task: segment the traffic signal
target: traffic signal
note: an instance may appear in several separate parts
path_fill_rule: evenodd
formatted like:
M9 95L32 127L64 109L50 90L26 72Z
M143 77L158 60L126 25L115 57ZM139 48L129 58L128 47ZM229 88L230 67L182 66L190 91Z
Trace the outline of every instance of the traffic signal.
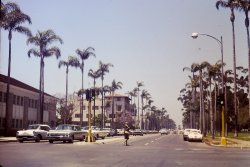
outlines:
M91 93L89 89L87 89L86 91L85 89L86 99L87 100L89 101L91 98Z
M225 106L224 105L224 95L223 94L219 94L221 95L217 96L216 100L216 104L219 105Z

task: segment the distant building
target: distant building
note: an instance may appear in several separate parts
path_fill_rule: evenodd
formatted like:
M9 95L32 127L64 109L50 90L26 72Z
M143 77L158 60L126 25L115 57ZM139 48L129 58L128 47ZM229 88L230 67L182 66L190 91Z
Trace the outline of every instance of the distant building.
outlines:
M33 124L38 123L39 118L38 118L40 110L39 105L39 90L24 83L13 78L10 78L10 86L9 107L10 117L7 121L9 129L10 134L15 135L16 131L20 129L27 128L29 124ZM44 104L43 123L54 127L56 123L56 98L46 93L44 95ZM6 114L7 82L7 76L0 74L0 135L3 135L4 129L5 128Z
M118 94L114 95L114 121L116 121L117 116L122 112L124 112L131 113L131 114L134 120L136 116L136 114L130 104L130 100L128 96L122 95L116 95ZM106 118L105 127L110 127L110 123L112 118L112 96L105 96L104 103L104 115ZM76 108L77 108L73 114L72 121L72 122L76 124L80 124L80 104L81 98L79 98L76 96L71 96L69 100L70 103L73 103ZM95 103L95 116L101 118L102 110L102 102L101 98L96 98ZM88 101L84 100L83 109L83 126L87 126L88 124ZM94 109L94 103L92 100L91 107L92 110L91 115L93 119Z

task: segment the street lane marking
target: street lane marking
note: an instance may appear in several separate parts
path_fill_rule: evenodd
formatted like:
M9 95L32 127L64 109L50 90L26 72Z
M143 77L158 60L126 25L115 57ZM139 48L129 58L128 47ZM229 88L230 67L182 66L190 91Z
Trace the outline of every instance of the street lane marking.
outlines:
M152 144L154 141L151 141Z
M148 143L143 144L146 146L150 144Z
M176 161L176 163L177 165L182 166L184 164L180 161Z

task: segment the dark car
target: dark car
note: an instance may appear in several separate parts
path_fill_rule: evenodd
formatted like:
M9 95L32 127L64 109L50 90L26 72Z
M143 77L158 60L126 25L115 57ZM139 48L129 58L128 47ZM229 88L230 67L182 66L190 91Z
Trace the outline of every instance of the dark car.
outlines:
M135 129L132 131L131 132L133 136L137 136L138 135L143 136L143 131L140 129Z

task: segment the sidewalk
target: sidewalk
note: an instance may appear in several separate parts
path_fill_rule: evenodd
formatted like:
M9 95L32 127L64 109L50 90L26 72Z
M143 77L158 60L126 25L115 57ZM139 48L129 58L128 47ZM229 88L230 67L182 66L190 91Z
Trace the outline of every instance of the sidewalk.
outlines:
M204 139L204 142L209 145L214 146L222 147L235 148L249 148L250 150L250 141L241 140L237 139L230 138L226 138L227 142L227 145L221 145L220 140L220 138L219 137L214 139L210 138L212 137L208 137Z
M16 137L2 137L1 135L0 140L0 142L17 142L17 141Z

